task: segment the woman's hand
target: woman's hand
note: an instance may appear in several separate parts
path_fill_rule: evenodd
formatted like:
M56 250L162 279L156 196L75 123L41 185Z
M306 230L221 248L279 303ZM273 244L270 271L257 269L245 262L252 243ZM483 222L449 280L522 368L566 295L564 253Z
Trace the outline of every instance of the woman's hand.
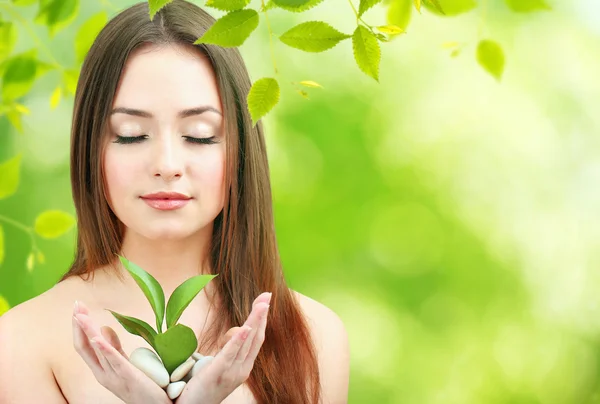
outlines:
M116 333L109 327L98 328L89 315L89 310L79 301L74 308L73 321L73 338L75 350L81 356L92 371L98 382L126 403L131 404L142 404L157 403L172 404L165 391L129 361L127 356L123 351Z
M264 340L271 293L263 293L253 302L253 309L243 327L235 327L229 330L224 339L231 337L221 350L209 364L201 369L199 373L191 378L181 394L176 400L176 404L193 404L197 403L210 404L219 404L249 377L256 358Z

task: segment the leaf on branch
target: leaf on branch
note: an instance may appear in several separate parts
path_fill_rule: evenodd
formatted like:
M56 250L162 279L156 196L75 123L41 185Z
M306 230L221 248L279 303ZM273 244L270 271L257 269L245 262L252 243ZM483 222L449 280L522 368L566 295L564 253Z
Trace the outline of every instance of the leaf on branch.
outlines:
M12 0L12 4L18 6L28 6L33 4L37 2L39 0Z
M359 25L356 29L352 38L354 55L357 64L362 71L379 82L379 67L381 55L378 40L368 29L361 25Z
M189 358L197 348L198 342L194 331L190 328L182 324L178 324L163 333L155 335L155 348L169 374L171 374L175 369Z
M0 316L7 312L10 308L10 306L8 302L4 297L0 295Z
M55 109L59 104L62 96L62 87L58 86L59 87L56 87L52 94L50 98L50 105L51 109Z
M289 11L298 13L299 12L303 12L308 10L320 4L324 0L271 0L271 2L280 8Z
M323 88L319 83L312 81L301 81L300 84L307 87L314 88Z
M279 37L280 40L288 46L308 52L322 52L332 48L343 40L352 36L342 33L327 23L319 21L308 21L300 24L292 28Z
M401 34L406 32L401 28L395 25L386 25L384 26L377 26L376 29L383 33L393 35Z
M29 92L37 75L38 62L35 56L35 50L17 55L8 60L3 75L2 97L5 101L14 100L23 96Z
M212 44L224 47L234 47L241 46L250 35L257 27L259 23L259 15L254 9L244 9L230 12L216 21L204 34L204 35L196 40L193 44Z
M504 52L499 44L490 40L483 40L478 43L476 58L479 64L489 73L499 81L500 81L504 70L505 60Z
M59 31L68 25L74 20L78 13L80 4L80 0L47 0L46 2L42 2L38 13L35 18L36 23L47 25L49 29L50 35L52 37Z
M278 82L273 78L263 78L258 80L252 85L247 98L248 107L251 115L253 126L275 106L279 102L280 94L280 88Z
M358 11L359 17L361 16L367 11L374 6L382 1L383 0L360 0L359 9Z
M506 0L508 7L514 11L523 13L539 11L547 10L551 10L553 8L544 0Z
M169 3L173 1L171 0L148 0L149 8L149 14L150 20L153 20L154 16L165 6Z
M420 14L421 12L421 0L414 0L414 3L415 7Z
M35 256L33 252L31 252L28 256L26 262L26 267L28 271L29 272L30 272L34 269L35 263Z
M250 2L250 0L206 0L205 6L213 8L224 11L233 11L242 9L247 6Z
M72 228L75 224L75 219L71 214L57 210L49 210L43 212L36 217L34 228L35 232L42 237L49 239L57 238Z
M17 31L15 26L12 22L8 22L0 21L0 60L4 60L9 56L13 49L17 39Z
M157 333L150 325L142 320L133 317L125 316L108 309L104 309L109 311L125 329L127 331L132 334L137 335L141 337L145 340L155 349L155 340Z
M166 315L167 327L168 329L174 326L184 311L196 296L206 285L210 281L218 275L198 275L188 279L176 288L171 295L168 302L166 310Z
M20 168L22 156L23 155L19 154L14 157L0 164L0 199L6 198L14 194L18 187L20 179Z
M411 0L391 0L390 6L389 6L387 14L387 23L391 25L397 26L405 31L409 24L413 8ZM393 34L392 38L396 36Z
M80 28L75 37L75 48L76 58L79 63L83 62L84 58L91 47L97 35L107 23L108 19L106 12L102 11L90 17Z
M423 4L431 6L429 7L443 15L447 15L442 7L439 0L422 0ZM453 1L455 0L450 0Z

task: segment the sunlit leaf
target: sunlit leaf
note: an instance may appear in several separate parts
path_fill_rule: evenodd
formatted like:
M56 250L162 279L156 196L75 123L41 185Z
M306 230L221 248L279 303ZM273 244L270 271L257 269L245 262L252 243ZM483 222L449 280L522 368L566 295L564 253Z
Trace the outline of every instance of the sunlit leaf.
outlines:
M182 324L177 324L163 333L155 335L155 348L169 374L170 374L180 365L184 362L196 351L198 343L195 333L192 329Z
M319 21L310 21L296 25L280 36L280 40L287 45L307 52L321 52L332 48L343 40L352 36L342 33L327 23Z
M250 2L250 0L206 0L205 6L213 8L224 11L233 11L237 10L242 9L247 6Z
M0 296L0 316L7 312L10 308L10 306L7 300L1 295Z
M553 8L544 0L506 0L507 5L515 12L532 12L546 10L550 10Z
M59 237L71 229L76 224L75 218L69 213L58 210L49 210L43 212L37 216L34 226L35 232L42 237L50 239Z
M17 30L15 26L12 22L8 22L0 21L0 60L3 60L8 57L12 51L16 42L17 38Z
M80 0L49 0L40 5L40 9L35 19L35 23L44 24L49 27L50 36L54 36L59 31L71 23L75 18L79 10Z
M304 86L312 88L322 88L322 87L319 83L312 81L300 81L299 83Z
M381 55L378 41L376 37L366 28L360 25L356 29L352 38L354 55L357 64L362 71L377 81L379 80L379 66Z
M438 12L443 15L445 15L444 9L442 7L439 0L422 0L422 3L428 5L429 5L433 8L432 9Z
M53 92L50 98L50 103L51 109L55 109L59 104L61 99L62 93L62 89L59 85Z
M504 52L499 44L490 40L481 40L478 45L476 58L479 64L499 81L500 81L504 70L505 60Z
M66 91L72 95L74 95L76 91L78 79L79 77L79 70L72 69L68 69L64 71L63 76L63 81L65 85Z
M13 100L23 96L29 92L35 80L37 71L37 61L31 52L27 52L13 57L8 61L3 75L2 97L5 101L9 100Z
M12 0L12 4L19 6L28 6L36 3L39 0Z
M183 312L200 291L204 288L207 283L218 275L198 275L188 279L176 288L171 295L167 304L166 311L167 328L170 328L176 324Z
M280 92L280 88L278 82L273 78L263 78L256 81L252 86L249 92L247 100L252 119L253 125L264 116L279 102Z
M14 109L21 114L25 114L29 115L31 112L26 106L18 103L15 103L14 105Z
M405 32L403 29L395 25L387 25L383 26L377 26L376 29L383 33L388 34L395 35L400 34Z
M111 310L105 309L110 312L125 329L127 331L132 334L137 335L141 337L146 340L156 351L155 340L157 333L150 325L142 320L132 317L122 315Z
M131 275L139 286L150 303L155 315L157 328L158 333L162 332L162 327L165 314L165 298L163 289L156 279L150 274L134 263L121 256L118 257L125 268Z
M265 8L269 9L274 7L278 7L285 10L298 13L306 11L318 5L324 1L322 0L296 1L275 0L271 0Z
M468 12L476 8L477 4L476 0L422 0L423 6L429 11L435 14L442 16L453 16Z
M390 6L389 6L387 14L387 20L388 24L396 26L404 30L406 30L410 22L412 11L413 9L411 0L391 0Z
M234 47L241 46L259 24L259 15L254 9L244 9L231 12L220 18L205 32L203 36L197 39L193 44L202 44L202 43L218 45L224 47Z
M149 16L152 21L154 17L160 10L162 8L166 5L172 2L172 0L148 0L149 6Z
M360 0L358 13L360 17L361 16L367 11L374 6L382 1L383 0Z
M20 169L22 156L23 155L19 154L14 157L4 162L0 163L0 199L7 198L15 193L18 187L20 179Z
M15 110L6 113L6 116L9 121L14 128L21 134L23 134L23 127L21 118L21 114Z
M35 256L33 252L31 252L30 254L29 252L26 262L26 267L29 272L30 272L34 269L35 263Z
M90 17L79 29L75 38L75 52L78 63L80 63L84 60L86 55L98 34L106 24L108 20L107 12L102 11Z
M416 9L417 9L418 12L421 12L421 0L414 0L414 4Z

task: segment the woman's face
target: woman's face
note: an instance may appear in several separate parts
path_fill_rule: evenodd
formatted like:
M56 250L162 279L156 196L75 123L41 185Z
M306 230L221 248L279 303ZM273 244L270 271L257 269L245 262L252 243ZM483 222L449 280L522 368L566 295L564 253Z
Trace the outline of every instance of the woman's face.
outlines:
M131 230L149 239L176 239L191 236L212 222L222 209L224 197L225 139L222 107L213 70L208 60L197 51L180 45L157 47L138 48L129 58L117 90L109 120L103 164L109 204L117 217ZM159 192L177 192L191 198L180 208L168 210L158 208L173 202L151 201L143 196Z

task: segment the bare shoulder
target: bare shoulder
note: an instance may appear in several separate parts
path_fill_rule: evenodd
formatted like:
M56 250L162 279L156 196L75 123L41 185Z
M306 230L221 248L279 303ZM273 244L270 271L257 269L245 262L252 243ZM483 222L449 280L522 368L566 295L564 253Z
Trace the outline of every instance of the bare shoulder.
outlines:
M294 295L302 309L307 320L317 350L324 404L337 404L346 403L348 398L349 376L350 357L348 337L343 321L335 312L323 304L300 293L292 290Z
M0 402L5 403L32 402L40 402L42 397L46 403L66 403L55 380L49 360L48 347L52 345L52 336L56 326L55 321L56 317L53 313L59 294L55 288L24 302L12 308L0 317L0 381L0 385L4 386L0 391ZM26 388L32 385L39 386L39 389Z

